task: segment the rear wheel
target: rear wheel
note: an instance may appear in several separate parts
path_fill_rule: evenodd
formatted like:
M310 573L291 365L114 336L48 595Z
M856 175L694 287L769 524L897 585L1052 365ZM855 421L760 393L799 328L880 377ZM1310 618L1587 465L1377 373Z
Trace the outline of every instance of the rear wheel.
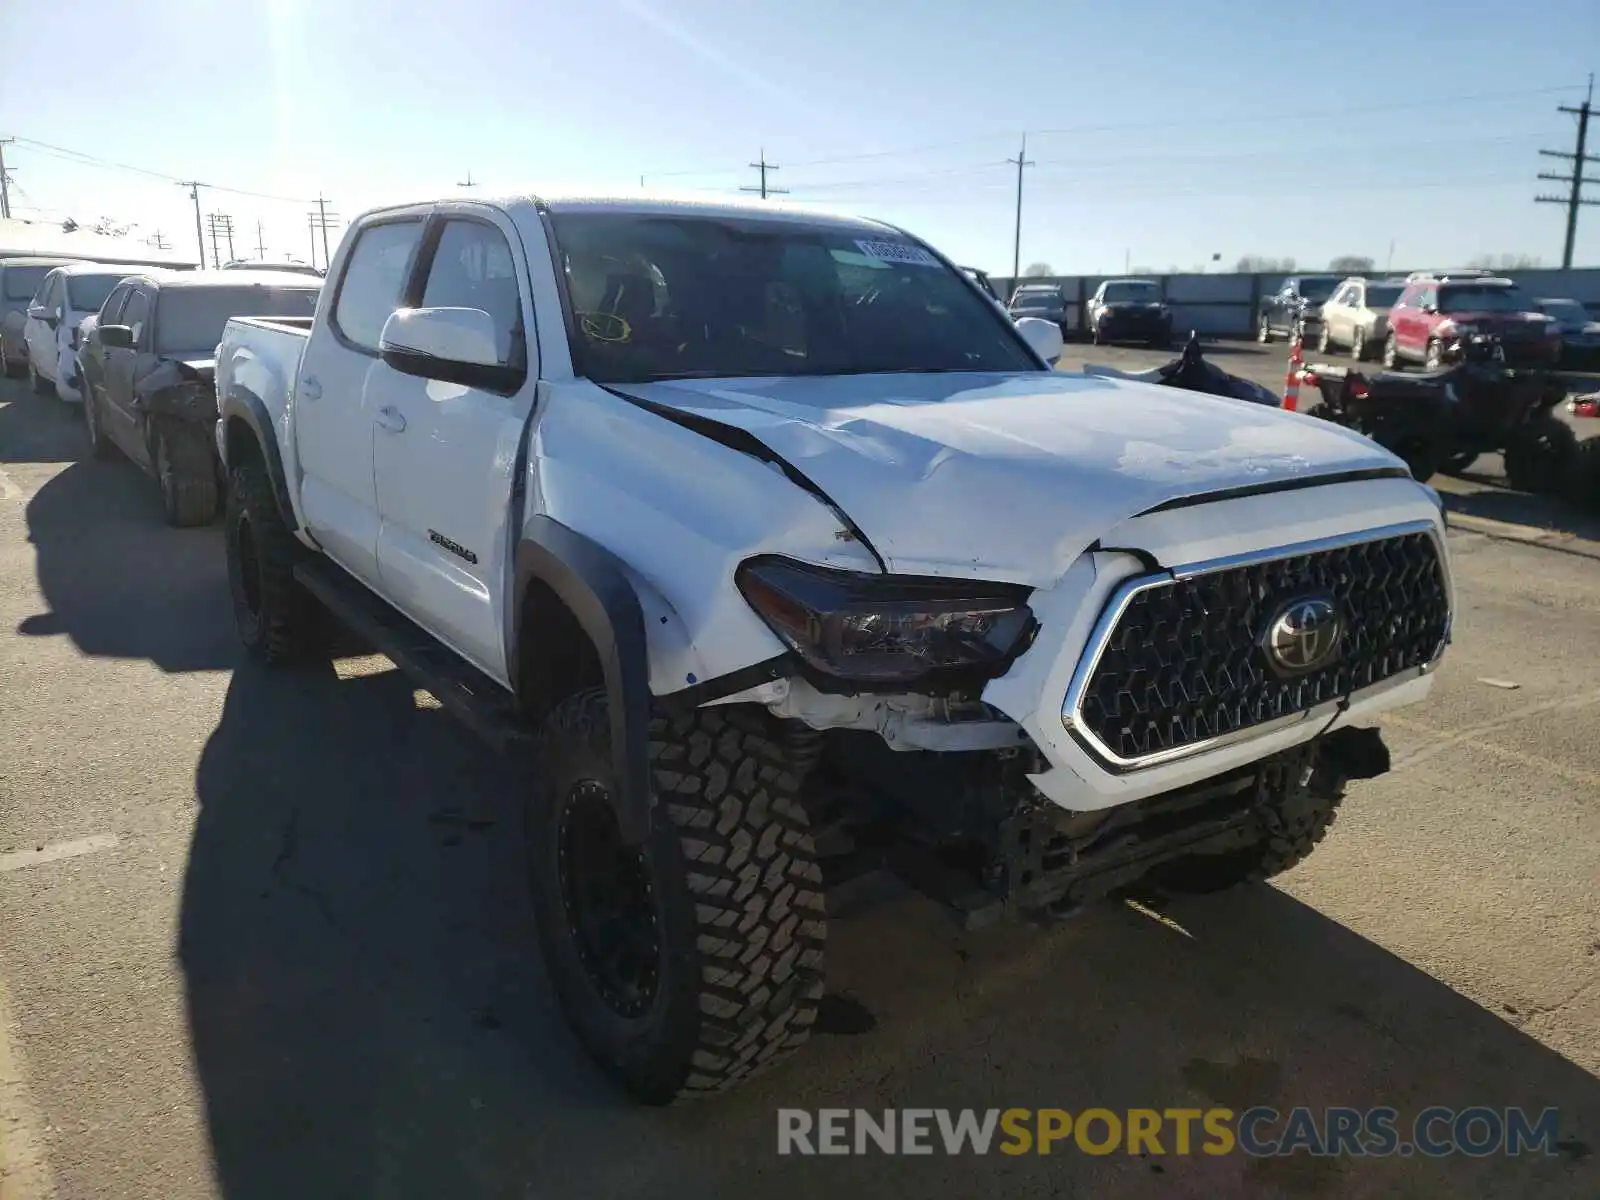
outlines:
M1554 416L1546 414L1526 424L1512 434L1504 451L1504 469L1508 481L1514 489L1536 493L1557 492L1565 478L1576 455L1576 437L1572 429Z
M292 576L295 563L306 552L284 523L264 467L249 463L233 470L226 502L225 537L229 580L238 635L249 653L264 663L276 665L305 656L315 644L320 633L316 603Z
M594 689L570 696L553 711L543 727L541 776L528 807L527 840L529 871L543 953L568 1021L590 1055L638 1099L655 1105L718 1092L781 1060L808 1039L823 986L824 915L819 871L809 829L783 750L754 715L714 708L654 717L649 732L654 798L650 831L641 846L626 845L617 823L607 694Z
M152 456L167 522L174 527L191 527L210 523L216 517L219 500L218 478L212 454L202 431L183 424L164 423L156 426L152 440Z

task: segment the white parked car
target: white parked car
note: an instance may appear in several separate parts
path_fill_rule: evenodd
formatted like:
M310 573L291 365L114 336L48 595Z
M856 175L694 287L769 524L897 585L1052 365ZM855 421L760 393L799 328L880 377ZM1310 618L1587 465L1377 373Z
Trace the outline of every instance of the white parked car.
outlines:
M75 403L81 400L81 382L77 354L80 343L80 326L85 318L97 312L119 282L135 269L91 263L78 263L55 268L46 275L29 309L24 328L28 375L33 390L40 394L54 393L62 400Z
M889 864L972 927L1005 913L1066 913L1144 877L1172 890L1212 890L1282 872L1308 855L1332 822L1346 782L1388 769L1375 715L1425 696L1452 629L1450 573L1439 499L1374 442L1326 421L1144 383L1053 372L1062 334L1051 321L1009 320L959 269L898 227L761 205L521 198L424 203L367 213L348 228L311 321L232 320L217 350L218 448L231 475L224 535L238 636L265 663L318 653L319 605L333 610L498 745L537 739L540 769L516 799L526 813L527 868L550 976L578 1038L604 1067L650 1103L715 1092L782 1058L807 1039L823 991L827 892L861 864Z
M1377 281L1354 277L1342 282L1322 308L1322 320L1316 348L1323 354L1340 347L1349 349L1351 356L1359 361L1376 356L1382 351L1389 327L1389 312L1406 287L1404 280Z

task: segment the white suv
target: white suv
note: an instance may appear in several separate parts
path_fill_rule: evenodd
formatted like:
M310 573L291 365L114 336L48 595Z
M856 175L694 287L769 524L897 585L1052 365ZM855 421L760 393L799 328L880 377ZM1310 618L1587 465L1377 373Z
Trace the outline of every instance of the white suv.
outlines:
M81 384L77 356L81 321L98 311L118 283L130 273L129 269L92 263L78 263L55 268L45 277L28 311L23 333L27 349L28 373L33 390L40 394L55 393L61 400L75 403L81 400Z
M1404 280L1370 281L1361 277L1353 277L1344 281L1322 308L1322 322L1317 347L1322 354L1339 347L1348 348L1352 357L1359 361L1375 356L1382 350L1389 326L1389 311L1405 289Z

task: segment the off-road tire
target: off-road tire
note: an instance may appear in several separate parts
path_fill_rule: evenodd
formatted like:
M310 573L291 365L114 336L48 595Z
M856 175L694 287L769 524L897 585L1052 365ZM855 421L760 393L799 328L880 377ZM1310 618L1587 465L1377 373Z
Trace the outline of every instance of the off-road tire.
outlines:
M283 522L270 481L263 466L248 464L233 470L226 500L224 527L229 581L239 638L253 657L266 664L278 665L306 658L322 645L323 617L315 601L292 576L295 564L306 552ZM256 598L253 608L246 585L253 561ZM242 529L248 529L249 539L241 538Z
M1563 481L1567 479L1577 452L1577 439L1572 429L1558 418L1546 413L1511 433L1503 453L1504 469L1507 480L1512 488L1532 493L1551 493L1561 490Z
M100 423L100 411L93 387L86 380L83 392L83 406L86 436L90 444L90 454L94 460L103 462L114 461L118 456L117 448L105 435Z
M593 780L617 795L610 750L609 702L603 689L569 696L550 713L541 731L539 780L527 808L526 832L530 880L545 960L569 1023L588 1053L638 1100L655 1105L714 1094L780 1061L808 1040L822 992L825 925L821 876L806 816L783 751L756 713L712 707L652 717L648 738L655 801L643 854L660 943L659 979L642 1015L627 1017L606 1001L582 961L560 878L563 810L573 790Z
M1569 458L1562 482L1561 495L1566 502L1581 512L1600 513L1600 437L1593 437L1577 443Z
M1147 880L1158 890L1173 894L1209 894L1244 884L1263 881L1291 869L1309 856L1331 828L1344 797L1343 781L1329 781L1316 791L1304 786L1295 786L1284 767L1279 767L1283 785L1261 812L1266 835L1259 841L1240 850L1214 855L1190 855L1159 866Z
M151 439L152 457L167 523L177 529L210 524L217 515L220 499L220 490L214 454L206 440L204 431L179 422L163 421L155 426Z

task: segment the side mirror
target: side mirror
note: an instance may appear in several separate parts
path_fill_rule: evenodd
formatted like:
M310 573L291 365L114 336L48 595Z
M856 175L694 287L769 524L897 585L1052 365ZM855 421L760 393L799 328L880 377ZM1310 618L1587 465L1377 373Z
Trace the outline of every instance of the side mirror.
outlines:
M494 321L485 310L463 307L397 309L386 321L379 339L379 352L384 362L393 369L408 375L457 383L465 386L509 393L521 382L524 372L500 363Z
M1017 330L1033 350L1045 361L1053 367L1057 364L1064 350L1064 339L1061 329L1055 322L1033 317L1021 317L1016 322Z
M51 328L54 329L58 323L59 317L55 310L43 305L31 305L27 311L28 317L42 321Z
M124 325L101 325L98 329L98 334L103 347L110 349L132 349L134 344L131 327Z

